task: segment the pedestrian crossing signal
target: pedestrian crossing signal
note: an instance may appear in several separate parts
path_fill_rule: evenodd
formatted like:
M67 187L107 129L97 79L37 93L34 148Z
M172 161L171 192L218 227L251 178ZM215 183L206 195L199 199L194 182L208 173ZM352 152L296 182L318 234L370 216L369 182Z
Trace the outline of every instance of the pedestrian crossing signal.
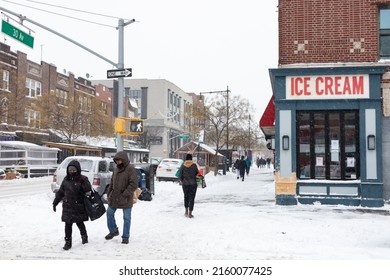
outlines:
M130 123L130 132L132 133L136 133L141 134L145 131L144 130L143 120L131 120Z

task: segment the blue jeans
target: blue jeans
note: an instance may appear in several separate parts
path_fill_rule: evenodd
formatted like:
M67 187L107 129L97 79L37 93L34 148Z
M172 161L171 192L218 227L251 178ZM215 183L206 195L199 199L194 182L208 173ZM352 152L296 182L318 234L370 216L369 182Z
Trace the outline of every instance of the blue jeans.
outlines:
M125 239L129 239L130 235L131 220L131 216L132 208L124 208L123 211L123 231L122 238ZM109 206L108 205L106 213L107 219L107 225L110 232L110 233L115 232L118 228L115 219L115 213L117 209L118 208L113 208Z

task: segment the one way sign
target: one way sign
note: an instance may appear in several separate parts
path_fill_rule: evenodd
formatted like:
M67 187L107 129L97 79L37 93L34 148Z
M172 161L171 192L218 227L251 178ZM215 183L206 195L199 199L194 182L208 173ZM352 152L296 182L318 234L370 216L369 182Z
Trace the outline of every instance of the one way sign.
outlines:
M112 78L127 77L131 77L132 75L132 69L130 68L125 68L125 69L107 70L107 78Z

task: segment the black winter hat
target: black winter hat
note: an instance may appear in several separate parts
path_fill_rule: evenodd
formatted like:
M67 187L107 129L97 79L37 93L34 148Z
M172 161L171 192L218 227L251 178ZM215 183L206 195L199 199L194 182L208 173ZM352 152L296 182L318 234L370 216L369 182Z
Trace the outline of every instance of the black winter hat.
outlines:
M192 154L187 154L186 156L186 160L192 160Z

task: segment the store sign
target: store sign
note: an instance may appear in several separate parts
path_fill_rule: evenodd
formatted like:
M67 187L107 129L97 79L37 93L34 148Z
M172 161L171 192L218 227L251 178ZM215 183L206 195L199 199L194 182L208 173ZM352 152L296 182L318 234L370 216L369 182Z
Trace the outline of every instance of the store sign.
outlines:
M323 76L286 76L286 99L353 99L369 98L369 75L327 75Z

